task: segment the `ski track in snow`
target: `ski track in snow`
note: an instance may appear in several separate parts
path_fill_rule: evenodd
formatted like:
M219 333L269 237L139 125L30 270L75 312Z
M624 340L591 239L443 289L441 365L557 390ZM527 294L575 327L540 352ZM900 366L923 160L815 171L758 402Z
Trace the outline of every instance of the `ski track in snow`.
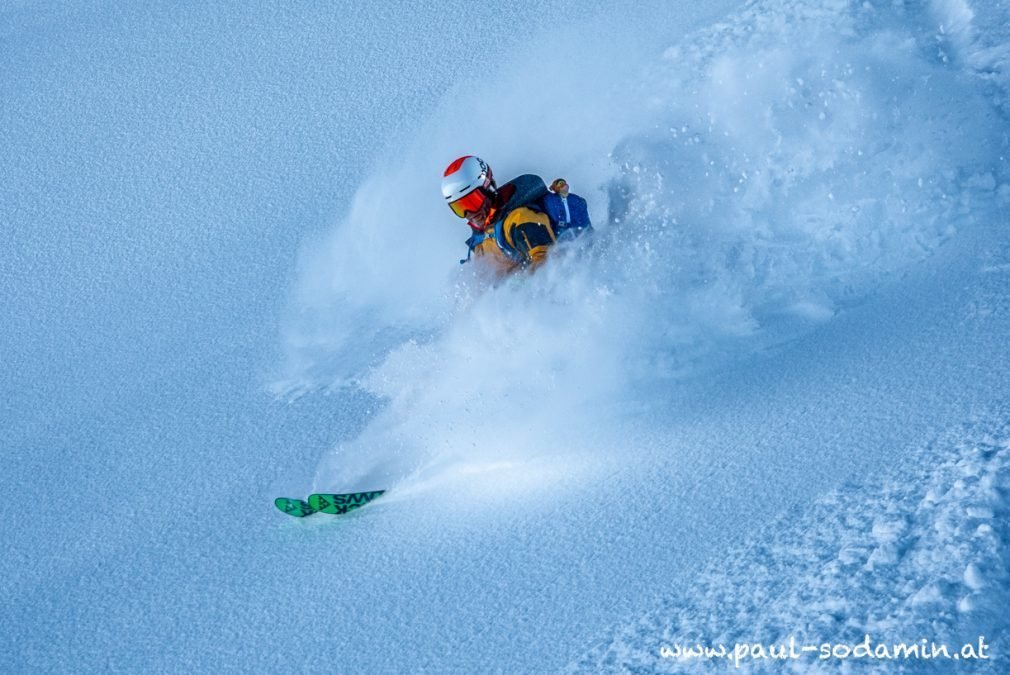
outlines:
M672 481L654 499L678 501L692 471L709 473L765 463L738 488L757 492L748 515L756 521L816 491L816 480L801 488L769 474L776 466L802 480L794 465L804 444L791 430L759 431L768 421L742 414L737 418L766 446L753 458L711 429L695 437L716 459L674 451L691 437L640 421L670 396L670 425L698 413L687 398L707 371L729 391L735 367L747 392L738 402L753 406L757 387L744 385L753 354L796 351L778 377L805 363L816 343L831 354L831 325L849 319L848 339L902 343L899 338L852 327L882 321L902 285L951 306L966 300L907 270L917 265L933 266L953 284L974 285L978 267L960 268L979 253L965 243L932 259L953 237L995 239L1010 192L1005 165L1006 49L986 24L1007 13L957 2L898 5L798 1L753 3L732 18L669 49L636 86L644 111L613 139L612 169L587 168L574 184L597 185L595 205L608 211L594 242L612 255L561 255L532 279L473 294L472 285L457 285L454 310L435 294L414 290L421 305L440 307L425 339L408 341L366 370L359 383L389 404L358 440L335 450L320 463L316 485L347 484L364 489L379 479L446 490L462 468L500 462L531 466L566 444L602 458L650 456L637 448L668 446L629 471ZM978 532L978 512L1002 513L1003 451L981 463L981 450L955 454L939 443L930 446L948 464L917 477L944 491L935 504L899 482L852 484L848 492L833 493L797 522L787 514L766 532L786 534L730 553L742 565L719 577L721 563L698 579L697 593L678 597L577 664L585 670L676 668L655 658L661 638L776 640L787 630L810 640L889 639L955 639L1001 627L988 595L966 586L1005 586L1005 534L996 515ZM859 421L849 454L837 417L821 412L834 437L810 428L802 439L823 451L807 470L824 472L823 487L875 464L874 454L894 450L902 461L925 429L887 430L890 415L927 422L897 385L878 380L879 399L862 401L858 387L837 389L853 410L881 419ZM728 478L715 478L685 508L657 504L655 513L701 519L683 533L704 560L717 539L691 539L705 525L734 535L745 529L717 495L734 493ZM332 287L343 288L349 246L370 224L369 213L357 211L321 259ZM474 361L472 344L531 344L545 385L526 379L522 363ZM692 563L690 554L662 554L641 539L657 519L643 503L628 508L645 510L633 541L658 569ZM900 368L890 374L949 415L957 409L927 390L943 386L940 364L936 381L918 380ZM380 296L369 301L385 322L400 317L409 325L417 305ZM522 404L529 434L507 420L457 417L456 411L511 409ZM848 514L840 521L826 521L825 540L804 541L800 535L833 508ZM620 438L607 427L631 428L618 452L600 448L599 438ZM663 574L625 563L642 584L659 582ZM650 595L641 587L611 607L618 612ZM795 403L766 386L781 415ZM968 486L942 487L954 470L964 472ZM959 329L937 314L937 334L956 335ZM1003 317L1002 308L968 306L980 316ZM710 397L726 407L733 398L716 388ZM667 577L682 585L695 575L670 571ZM975 297L999 304L1000 291ZM797 579L781 600L768 599ZM997 360L1006 354L982 339ZM834 536L840 545L819 550Z
M1000 524L1003 450L988 458L958 441L931 444L917 456L940 453L942 465L903 489L901 481L856 483L817 502L808 514L797 504L893 451L903 463L927 429L892 428L903 414L910 425L929 423L912 402L957 416L992 378L958 389L966 402L952 405L933 392L957 366L937 360L934 380L915 376L903 339L886 321L934 321L937 336L1005 327L999 292L951 294L945 283L973 285L978 251L964 242L944 250L954 237L999 240L1000 209L1010 197L1005 166L1005 49L987 26L1003 12L956 2L903 4L793 1L752 3L737 15L672 47L629 88L642 108L629 118L605 102L598 113L568 110L576 125L615 116L624 127L602 125L589 146L611 144L610 167L590 162L574 172L598 214L605 211L592 252L566 251L531 279L486 290L474 278L456 282L451 293L427 271L407 294L349 298L370 252L354 245L377 225L373 212L359 206L320 255L306 288L326 288L308 316L326 327L324 341L305 339L293 377L352 378L386 404L359 438L337 448L319 464L316 487L394 482L405 494L435 495L472 486L474 507L502 488L533 496L501 473L479 469L497 463L550 476L558 447L580 447L585 467L627 462L619 485L668 481L647 499L626 500L627 515L603 528L597 565L614 564L638 585L606 598L605 583L573 604L583 617L568 633L584 636L604 608L619 615L653 595L663 582L692 587L576 663L577 670L652 670L678 666L655 658L661 642L674 639L775 640L788 631L815 641L861 638L951 640L1001 628L991 598L968 585L1005 588L1005 533ZM820 383L818 428L769 419L799 410L790 371ZM331 325L386 331L372 363L356 361ZM541 377L529 379L522 359L474 359L474 344L530 345ZM889 343L906 367L878 365L873 394L835 383L851 367L862 378ZM914 301L902 317L901 291L934 296L938 307L957 308L970 297L967 312L977 320L958 327L939 310ZM771 411L719 412L691 434L677 428L707 414L693 402L753 408L764 387ZM734 539L755 526L793 504L752 546L717 553L725 543L705 528ZM665 552L648 534L666 518L687 520L675 546L694 550ZM525 646L526 659L557 658L547 628ZM858 420L848 440L842 411L833 414L832 390ZM540 550L542 566L569 565L567 555L549 545ZM840 356L832 332L858 343L865 354ZM524 427L477 411L515 409L520 406ZM436 157L446 139L438 132L415 152ZM515 643L490 630L487 648L507 652ZM689 569L714 554L721 560L698 578ZM492 137L478 116L463 135ZM604 517L589 510L571 526L578 530ZM916 266L936 270L948 283L908 272ZM628 560L614 542L636 549L645 561ZM617 499L621 488L599 487L599 500ZM821 450L803 470L795 467L812 446ZM836 366L817 364L814 350L834 356ZM415 340L379 327L399 322ZM466 629L463 645L479 650L482 642ZM981 353L1006 354L980 336ZM922 483L935 484L939 497L918 494ZM780 383L760 363L766 350ZM824 537L802 538L820 520ZM365 186L360 205L375 200L372 187ZM1005 257L997 253L985 270L998 269ZM543 573L530 571L527 583L544 583ZM735 487L729 475L753 468ZM925 339L912 341L925 351L938 348ZM418 307L430 308L427 321L418 321ZM944 486L959 471L965 484ZM988 532L977 518L988 508ZM424 263L403 259L404 271ZM734 504L737 492L754 494Z

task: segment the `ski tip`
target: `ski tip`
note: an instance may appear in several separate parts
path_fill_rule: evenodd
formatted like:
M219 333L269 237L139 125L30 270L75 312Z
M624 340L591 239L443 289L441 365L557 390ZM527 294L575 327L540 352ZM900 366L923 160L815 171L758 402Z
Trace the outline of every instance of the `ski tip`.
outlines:
M279 497L274 500L274 504L278 510L288 515L299 518L304 517L316 512L314 508L311 507L309 503L303 500L283 497Z

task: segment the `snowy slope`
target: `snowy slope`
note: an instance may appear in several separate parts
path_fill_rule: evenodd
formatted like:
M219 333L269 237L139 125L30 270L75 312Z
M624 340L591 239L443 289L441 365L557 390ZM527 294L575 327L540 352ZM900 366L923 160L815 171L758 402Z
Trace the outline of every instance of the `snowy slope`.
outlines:
M3 534L8 553L0 564L0 661L6 670L313 670L438 671L671 670L726 666L661 658L660 649L677 641L833 641L991 638L994 671L1006 669L1007 499L1010 270L1006 4L942 0L920 3L771 0L751 3L708 28L684 33L735 2L695 13L668 4L584 12L560 3L443 12L436 7L74 9L58 5L15 5L3 12L4 79L15 104L0 111L5 148L0 213L13 234L1 257L9 329L3 333ZM562 248L538 274L491 287L473 266L457 266L465 231L440 202L436 180L446 161L477 151L504 177L526 171L565 176L589 201L598 230L593 241ZM273 495L390 486L390 494L348 518L291 520L271 509ZM474 88L440 47L460 39L459 54L492 44L488 77ZM530 73L565 73L565 96L546 78L531 85ZM516 105L515 91L542 96L543 105ZM513 25L528 27L530 40L516 44Z

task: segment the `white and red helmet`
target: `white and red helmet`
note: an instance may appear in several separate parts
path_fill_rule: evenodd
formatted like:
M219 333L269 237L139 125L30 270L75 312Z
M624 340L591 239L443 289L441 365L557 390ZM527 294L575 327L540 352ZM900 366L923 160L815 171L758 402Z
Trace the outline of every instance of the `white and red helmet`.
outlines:
M462 218L468 218L470 214L477 214L486 206L493 203L497 190L491 169L487 163L475 156L464 156L455 160L446 168L442 181L442 195L455 214Z

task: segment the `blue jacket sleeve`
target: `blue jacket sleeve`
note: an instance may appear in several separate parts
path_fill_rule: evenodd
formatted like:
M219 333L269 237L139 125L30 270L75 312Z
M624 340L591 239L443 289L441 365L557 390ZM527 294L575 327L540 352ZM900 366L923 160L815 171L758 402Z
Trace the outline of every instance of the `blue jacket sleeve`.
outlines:
M586 200L574 194L569 194L568 199L569 209L571 216L571 226L574 228L580 228L591 227L591 223L588 212L588 208Z

